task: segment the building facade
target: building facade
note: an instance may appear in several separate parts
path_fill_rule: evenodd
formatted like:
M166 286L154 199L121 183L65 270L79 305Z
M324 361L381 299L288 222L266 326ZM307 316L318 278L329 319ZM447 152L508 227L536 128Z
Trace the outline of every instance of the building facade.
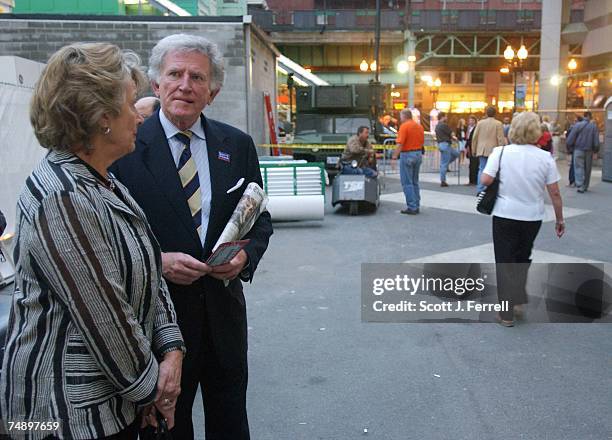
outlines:
M542 2L533 0L411 0L381 1L381 33L379 63L379 76L382 83L390 85L388 101L391 108L399 109L410 105L427 111L433 107L455 113L481 113L488 104L497 105L500 111L511 112L515 105L515 88L520 96L521 108L537 109L539 90L539 71L541 48ZM321 78L333 84L364 83L374 79L375 74L371 67L375 54L376 0L267 0L268 10L250 8L256 23L269 32L272 40L283 54L310 69ZM509 44L516 52L523 44L528 52L528 58L504 74L499 71L508 65L503 53ZM567 18L569 23L583 23L584 0L572 0ZM398 72L401 61L408 62L408 71ZM578 43L569 46L568 50L580 52ZM409 61L408 55L414 55L413 61ZM437 88L435 79L440 80Z

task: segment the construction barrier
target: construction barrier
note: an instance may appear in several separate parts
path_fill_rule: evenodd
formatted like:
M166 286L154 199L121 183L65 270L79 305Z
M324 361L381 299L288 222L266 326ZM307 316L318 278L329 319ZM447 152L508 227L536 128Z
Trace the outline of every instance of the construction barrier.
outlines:
M269 199L267 207L273 221L306 220L322 220L324 215L326 176L323 163L309 163L305 161L288 160L284 158L278 159L264 159L260 161L260 168L265 191Z

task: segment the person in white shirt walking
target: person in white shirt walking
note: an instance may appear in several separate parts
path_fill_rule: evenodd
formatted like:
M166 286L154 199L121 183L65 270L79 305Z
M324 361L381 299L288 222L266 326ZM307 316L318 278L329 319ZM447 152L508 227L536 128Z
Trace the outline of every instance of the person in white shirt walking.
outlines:
M522 313L522 305L528 301L525 286L534 241L540 229L545 215L544 198L546 190L552 202L556 218L555 232L560 238L565 231L561 198L558 183L560 179L554 160L550 154L535 145L541 134L540 121L537 114L530 112L518 114L512 121L509 135L510 145L493 149L481 176L481 183L488 186L493 182L498 170L500 182L498 195L493 212L493 237L495 258L497 265L498 297L500 301L508 301L509 310L500 313L499 321L503 326L513 326L514 312Z

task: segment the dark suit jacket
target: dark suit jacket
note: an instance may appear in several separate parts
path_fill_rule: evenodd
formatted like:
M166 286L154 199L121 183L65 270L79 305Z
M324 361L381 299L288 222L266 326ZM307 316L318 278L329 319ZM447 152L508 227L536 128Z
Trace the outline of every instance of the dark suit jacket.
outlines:
M111 171L129 190L146 214L163 252L183 252L203 261L211 254L211 250L234 210L248 182L256 182L263 187L256 150L251 137L239 130L226 124L203 117L202 121L206 137L212 190L211 208L204 249L197 234L163 128L157 112L142 124L138 132L135 151L121 159L112 166ZM246 364L246 310L241 281L235 278L226 288L220 280L207 276L188 286L181 286L168 282L180 326L187 348L187 358L200 352L203 319L206 312L206 319L220 364L232 368L239 364ZM272 231L270 215L264 212L247 235L251 241L245 249L248 256L248 280L251 280L261 258L267 247ZM225 193L242 177L246 179L242 188L231 193ZM219 152L228 153L231 157L229 162L219 159Z

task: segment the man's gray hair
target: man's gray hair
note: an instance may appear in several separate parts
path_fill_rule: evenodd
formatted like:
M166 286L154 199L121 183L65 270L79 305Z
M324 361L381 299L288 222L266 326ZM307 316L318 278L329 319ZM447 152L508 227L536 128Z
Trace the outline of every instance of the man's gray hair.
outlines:
M197 52L209 58L210 63L210 75L211 91L219 90L222 86L224 81L224 66L223 59L217 45L205 38L200 36L185 34L175 34L166 37L159 41L153 48L149 62L148 76L152 80L158 82L166 55L171 52Z
M400 115L407 119L412 119L413 115L411 110L407 108L405 108L400 111Z

